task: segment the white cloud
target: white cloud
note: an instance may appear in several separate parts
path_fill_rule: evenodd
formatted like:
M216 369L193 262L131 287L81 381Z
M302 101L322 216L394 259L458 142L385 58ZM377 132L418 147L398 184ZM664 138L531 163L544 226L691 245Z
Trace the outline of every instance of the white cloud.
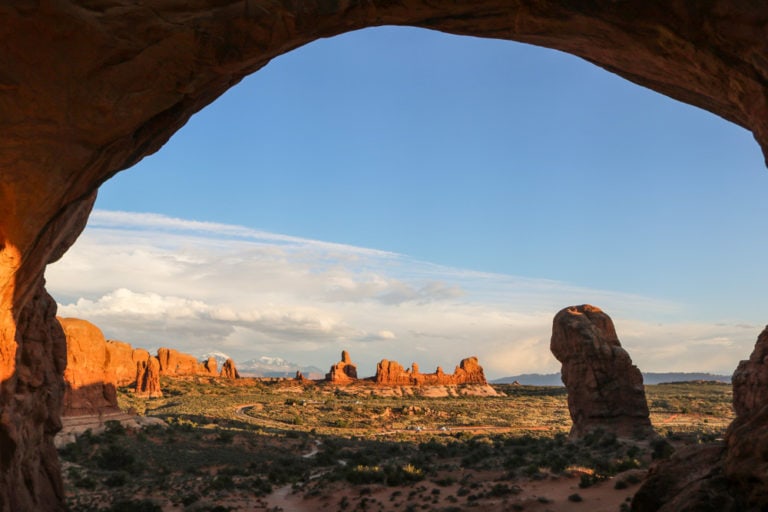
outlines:
M262 232L242 227L172 218L156 214L96 211L76 245L47 271L48 287L59 303L59 315L85 318L99 325L107 336L149 348L165 345L197 353L223 347L235 358L247 359L267 354L324 367L338 360L340 349L349 349L364 375L371 375L379 358L395 359L406 365L417 361L424 369L439 365L451 369L462 357L477 355L492 378L521 372L557 372L559 364L548 351L552 317L561 307L588 302L600 306L614 318L619 335L635 361L643 370L731 371L739 359L747 356L760 329L745 320L714 319L708 323L685 321L686 305L618 292L579 288L555 281L476 272L416 261L394 253Z

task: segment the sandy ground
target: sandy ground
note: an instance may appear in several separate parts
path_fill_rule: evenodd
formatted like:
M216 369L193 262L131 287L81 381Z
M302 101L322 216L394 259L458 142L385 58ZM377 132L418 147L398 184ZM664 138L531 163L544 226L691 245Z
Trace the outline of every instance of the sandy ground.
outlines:
M520 510L538 512L568 512L573 511L596 512L618 512L622 503L630 499L640 484L631 484L625 489L615 489L614 484L632 472L641 477L645 471L633 470L584 489L579 487L580 480L577 476L565 477L550 477L540 480L523 479L503 482L510 487L517 486L520 493L494 497L487 494L493 486L498 475L475 473L471 480L477 487L461 497L460 487L468 488L457 483L447 486L440 486L429 480L402 487L389 487L378 485L352 487L341 483L330 484L320 493L305 497L303 490L298 490L290 486L281 487L263 500L268 510L281 510L287 512L300 512L362 510L378 512L391 512L407 510L443 511L475 510L490 511ZM577 494L582 501L573 501L568 497ZM482 480L485 475L489 481Z

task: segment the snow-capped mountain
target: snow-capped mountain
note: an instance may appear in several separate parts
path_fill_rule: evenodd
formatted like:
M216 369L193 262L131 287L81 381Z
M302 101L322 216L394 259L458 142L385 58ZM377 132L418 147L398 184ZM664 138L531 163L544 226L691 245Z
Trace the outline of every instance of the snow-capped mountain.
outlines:
M313 379L324 378L325 372L321 369L314 366L301 366L297 364L278 357L262 356L261 357L241 362L235 362L239 372L243 375L262 377L294 377L297 371L301 371L306 378Z
M223 352L217 351L213 351L200 355L197 360L203 361L207 361L210 357L214 357L217 363L217 367L221 368L225 361L231 357Z

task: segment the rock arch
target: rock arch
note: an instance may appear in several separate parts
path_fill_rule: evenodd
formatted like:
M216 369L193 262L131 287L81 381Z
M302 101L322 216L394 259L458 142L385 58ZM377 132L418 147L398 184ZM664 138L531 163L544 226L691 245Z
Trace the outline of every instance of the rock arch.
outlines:
M198 0L194 2L157 2L151 7L124 0L21 2L0 6L0 211L0 476L0 511L62 510L62 490L52 438L59 425L65 357L63 333L55 320L55 304L45 291L43 275L46 264L59 258L83 229L100 183L158 149L193 115L247 75L260 69L275 57L314 40L369 26L408 25L462 34L527 42L573 53L641 85L708 110L752 131L764 152L768 155L768 5L757 3L626 0L610 2L556 0Z

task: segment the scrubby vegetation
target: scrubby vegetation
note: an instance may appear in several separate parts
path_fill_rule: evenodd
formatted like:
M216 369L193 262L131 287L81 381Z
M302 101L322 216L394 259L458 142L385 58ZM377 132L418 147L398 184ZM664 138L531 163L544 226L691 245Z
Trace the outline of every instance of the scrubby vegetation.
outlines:
M386 488L392 505L402 504L402 511L417 503L413 510L457 510L493 504L520 511L526 500L520 486L521 481L573 478L578 488L566 498L573 503L584 499L584 491L611 477L610 489L632 493L648 464L655 458L669 456L673 444L701 442L718 438L731 418L729 385L692 383L649 386L646 391L659 439L624 439L599 431L575 443L568 440L570 424L564 388L498 386L505 396L457 398L385 397L364 396L314 385L301 392L295 385L252 382L226 383L213 379L165 380L165 398L139 401L124 389L119 393L122 406L165 419L168 428L152 427L136 433L113 423L100 435L87 434L61 450L70 510L270 510L269 495L275 491L300 493L308 499L325 500L330 510L370 509ZM338 499L332 489L359 489Z

